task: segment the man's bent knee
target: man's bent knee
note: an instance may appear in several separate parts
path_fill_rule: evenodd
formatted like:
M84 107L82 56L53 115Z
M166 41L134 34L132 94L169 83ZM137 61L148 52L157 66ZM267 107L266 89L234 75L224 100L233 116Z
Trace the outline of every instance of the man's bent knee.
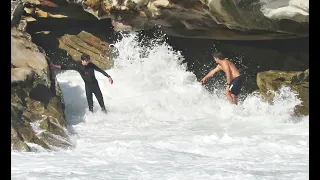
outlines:
M233 101L234 104L237 104L237 96L233 94L231 94Z

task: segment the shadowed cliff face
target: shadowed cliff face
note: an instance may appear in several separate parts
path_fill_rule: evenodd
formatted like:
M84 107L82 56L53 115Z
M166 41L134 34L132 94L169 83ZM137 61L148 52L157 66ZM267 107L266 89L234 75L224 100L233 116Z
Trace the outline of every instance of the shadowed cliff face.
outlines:
M181 37L223 40L251 40L280 39L302 37L308 36L309 26L309 1L294 0L279 0L275 1L271 0L185 0L181 1L173 0L49 0L32 0L32 3L38 6L25 9L28 22L36 21L40 18L49 18L89 20L88 14L99 19L110 19L115 30L127 31L144 30L152 28L159 25L164 32L169 35ZM30 2L31 0L24 0Z
M245 77L244 87L243 89L246 93L250 93L253 91L258 89L256 82L257 73L270 70L291 71L303 71L309 68L309 38L283 39L278 40L244 41L219 40L203 39L193 39L167 36L166 41L169 44L176 50L181 52L185 59L184 62L187 63L188 71L192 72L197 76L198 80L202 79L208 72L216 66L216 64L212 57L212 53L216 51L221 51L238 67L240 71ZM220 72L208 81L207 87L216 87L225 84L225 73ZM141 36L145 39L150 39L159 36L160 32L156 30L151 31L143 31Z

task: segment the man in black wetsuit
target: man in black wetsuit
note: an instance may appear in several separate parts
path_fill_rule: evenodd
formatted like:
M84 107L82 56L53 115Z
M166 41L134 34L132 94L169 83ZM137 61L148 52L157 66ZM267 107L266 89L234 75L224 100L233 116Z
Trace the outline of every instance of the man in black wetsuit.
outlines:
M95 65L95 64L91 63L90 56L84 53L81 57L81 61L79 61L75 63L69 64L68 66L51 64L52 69L53 68L57 68L63 70L75 70L80 73L81 76L85 83L85 87L87 100L89 108L90 111L93 112L93 96L92 94L94 93L102 110L102 111L107 112L104 103L103 97L97 80L94 73L94 69L98 71L107 77L108 77L110 83L113 84L113 80L110 75L109 75L104 71Z

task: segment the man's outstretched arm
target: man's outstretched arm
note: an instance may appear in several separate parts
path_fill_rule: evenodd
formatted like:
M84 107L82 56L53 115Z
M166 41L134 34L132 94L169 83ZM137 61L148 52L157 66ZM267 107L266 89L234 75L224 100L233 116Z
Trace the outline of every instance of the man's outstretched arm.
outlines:
M64 70L77 70L77 68L75 64L73 63L71 63L67 65L60 65L50 64L50 67L53 68Z
M101 73L105 76L109 78L111 76L109 75L104 71L95 65L96 64L91 63L95 70L96 70Z
M205 83L207 79L211 77L216 73L222 69L220 65L217 65L217 67L210 71L201 81L203 83Z
M110 75L95 65L96 64L91 63L95 70L96 70L101 73L105 76L109 78L109 82L112 84L113 84L113 80Z

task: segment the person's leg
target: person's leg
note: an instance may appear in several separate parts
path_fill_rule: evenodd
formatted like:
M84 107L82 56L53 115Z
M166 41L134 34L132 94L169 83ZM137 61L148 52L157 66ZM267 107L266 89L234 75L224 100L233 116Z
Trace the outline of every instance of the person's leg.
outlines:
M243 82L242 78L244 77L240 76L238 77L233 80L232 81L230 87L230 93L229 91L230 95L231 93L232 103L237 105L238 103L238 96L241 90L242 86L242 80Z
M238 102L238 98L237 95L231 94L231 95L233 99L233 104L236 104L236 106Z
M92 94L93 92L92 91L92 87L89 87L87 84L85 87L87 100L89 109L89 111L93 112L93 98Z
M233 97L231 95L230 91L227 89L226 88L225 93L226 95L228 100L232 103L233 103Z
M103 111L106 111L105 105L104 103L103 96L101 92L100 88L98 84L96 84L94 88L94 91L93 91L97 99L100 106Z

